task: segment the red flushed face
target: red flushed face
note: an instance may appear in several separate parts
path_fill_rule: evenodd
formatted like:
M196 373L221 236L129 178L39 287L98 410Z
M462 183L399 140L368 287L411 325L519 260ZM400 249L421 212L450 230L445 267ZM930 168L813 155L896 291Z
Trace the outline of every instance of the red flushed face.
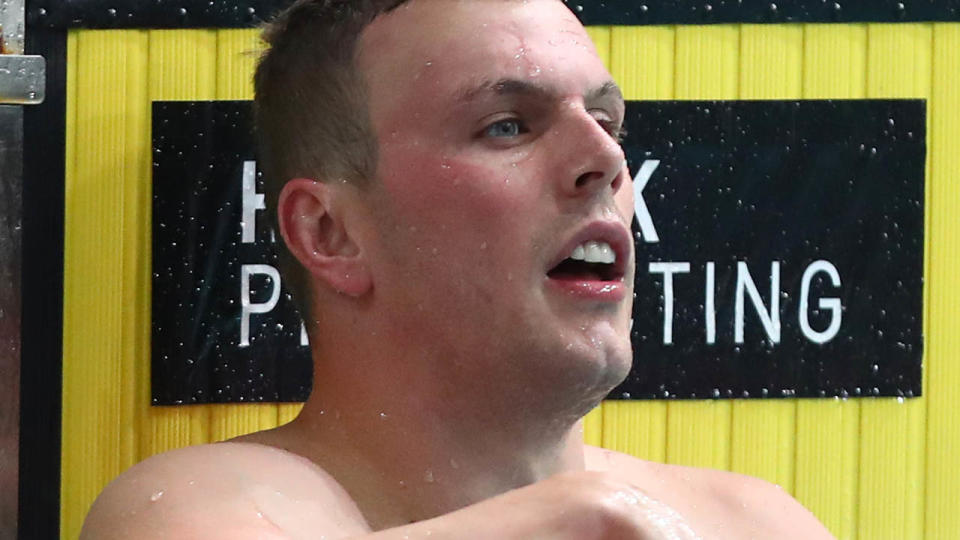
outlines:
M626 374L631 360L629 329L633 276L633 245L629 230L633 204L630 181L617 137L623 120L624 100L579 21L558 1L415 0L376 20L363 34L359 63L368 83L371 118L379 143L377 176L368 199L374 222L366 241L378 304L396 320L393 337L414 347L419 343L466 379L497 372L497 383L544 384L605 392Z

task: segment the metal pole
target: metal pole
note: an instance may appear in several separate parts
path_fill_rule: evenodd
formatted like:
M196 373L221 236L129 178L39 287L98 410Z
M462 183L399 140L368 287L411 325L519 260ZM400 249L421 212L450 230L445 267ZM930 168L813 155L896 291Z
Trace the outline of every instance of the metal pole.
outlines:
M22 56L24 49L24 0L0 0L0 540L17 539L18 517L21 338L21 249L23 165L23 104L43 100L43 58Z

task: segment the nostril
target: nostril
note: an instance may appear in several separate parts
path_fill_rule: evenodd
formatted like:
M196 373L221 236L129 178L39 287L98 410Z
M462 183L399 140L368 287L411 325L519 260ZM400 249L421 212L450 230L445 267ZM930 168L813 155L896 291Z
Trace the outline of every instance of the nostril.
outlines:
M575 184L577 188L581 188L589 182L592 173L587 173L582 175L576 180Z

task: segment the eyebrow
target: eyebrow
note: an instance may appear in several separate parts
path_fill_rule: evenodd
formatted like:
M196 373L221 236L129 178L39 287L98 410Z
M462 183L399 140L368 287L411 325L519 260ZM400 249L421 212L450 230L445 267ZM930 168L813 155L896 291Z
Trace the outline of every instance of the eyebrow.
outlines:
M589 102L611 97L619 101L624 101L623 95L621 90L615 82L611 80L606 82L599 87L588 92L585 100Z
M478 84L462 88L457 93L457 101L466 103L474 100L486 93L492 93L499 96L522 95L529 95L546 98L556 95L557 92L549 87L534 82L517 79L505 78L498 80L485 80ZM622 92L615 82L608 81L586 93L585 100L591 102L610 97L623 102Z

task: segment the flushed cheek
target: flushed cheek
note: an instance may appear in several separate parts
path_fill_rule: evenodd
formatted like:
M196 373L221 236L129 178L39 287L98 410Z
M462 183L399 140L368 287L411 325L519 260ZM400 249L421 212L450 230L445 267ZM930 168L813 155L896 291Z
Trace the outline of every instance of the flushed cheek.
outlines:
M520 212L524 211L524 192L529 189L520 177L519 170L512 166L494 167L458 158L447 157L441 152L425 152L409 148L401 160L391 160L387 155L382 161L386 166L381 177L392 201L395 213L402 221L439 227L457 225L458 229L491 233L514 222Z

